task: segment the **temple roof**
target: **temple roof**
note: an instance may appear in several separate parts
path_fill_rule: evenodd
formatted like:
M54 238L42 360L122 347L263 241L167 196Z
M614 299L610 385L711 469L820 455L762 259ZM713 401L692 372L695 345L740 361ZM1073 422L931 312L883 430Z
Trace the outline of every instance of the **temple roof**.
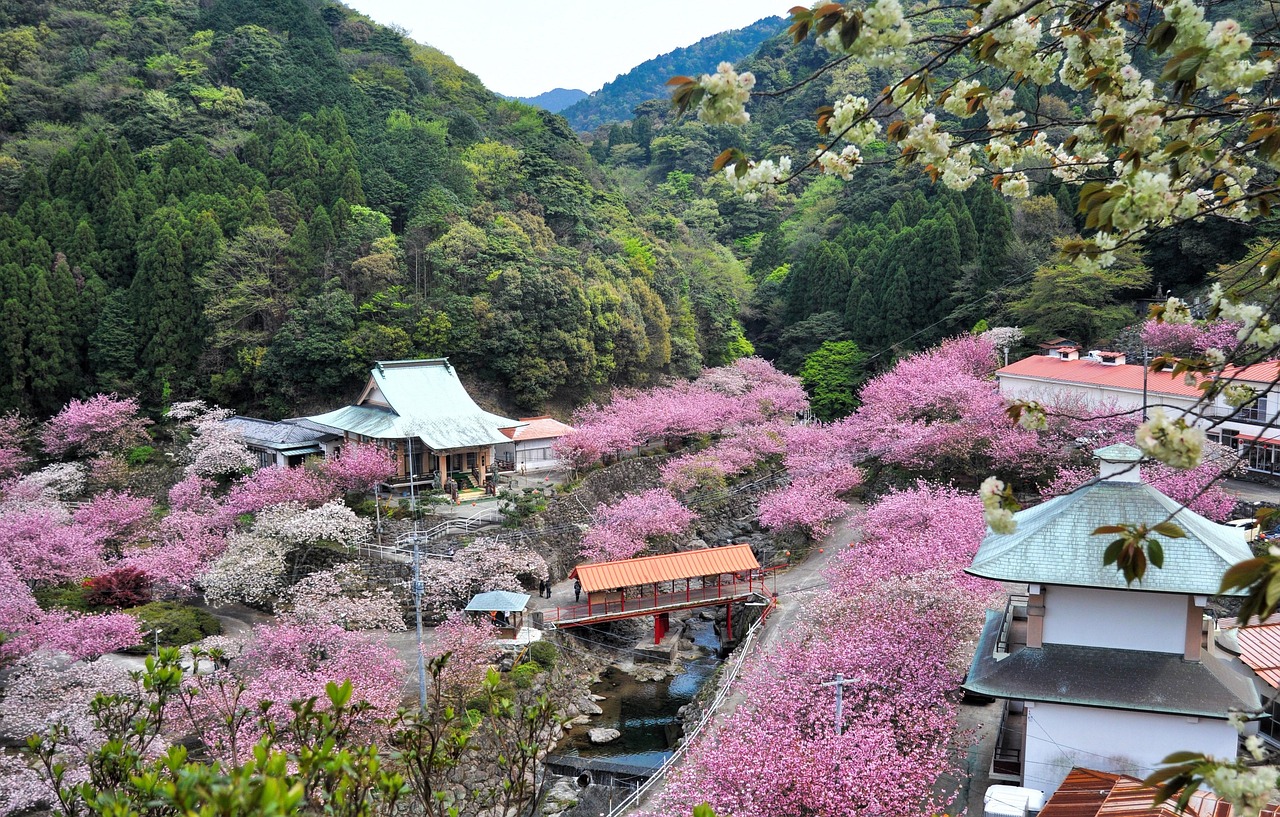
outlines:
M1253 556L1240 531L1213 522L1189 510L1144 482L1101 480L1014 514L1017 527L1013 534L988 533L966 572L994 580L1218 596L1222 575L1231 566ZM1115 565L1103 565L1103 554L1114 535L1093 535L1094 529L1111 524L1157 524L1176 512L1173 520L1187 535L1178 539L1152 533L1164 549L1164 568L1149 566L1143 579L1129 586Z
M964 688L977 694L1001 698L1226 719L1231 711L1257 712L1263 704L1254 685L1241 673L1232 670L1223 658L1211 653L1203 654L1200 661L1186 661L1181 654L1049 643L1039 648L1024 647L999 659L995 653L1003 623L1003 613L990 610Z
M379 361L371 372L369 381L357 404L308 418L313 422L375 439L399 439L417 437L433 450L440 451L496 445L510 441L499 429L520 427L524 423L485 411L476 404L461 383L453 366L442 359L398 361Z

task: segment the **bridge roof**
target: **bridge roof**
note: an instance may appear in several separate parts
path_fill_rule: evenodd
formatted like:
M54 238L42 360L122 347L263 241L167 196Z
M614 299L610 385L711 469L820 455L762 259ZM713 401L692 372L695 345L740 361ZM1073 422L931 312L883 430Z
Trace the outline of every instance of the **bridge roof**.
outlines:
M676 553L600 563L580 564L569 575L580 580L585 591L591 592L691 578L760 569L760 565L748 544L736 544Z

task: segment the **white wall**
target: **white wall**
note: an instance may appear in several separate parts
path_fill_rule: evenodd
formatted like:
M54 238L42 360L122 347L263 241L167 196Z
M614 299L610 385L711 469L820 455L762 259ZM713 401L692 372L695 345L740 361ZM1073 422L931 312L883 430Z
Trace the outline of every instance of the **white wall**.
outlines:
M1024 762L1024 785L1044 792L1048 797L1059 786L1074 765L1108 772L1129 774L1141 778L1149 774L1164 757L1175 751L1197 751L1220 757L1234 757L1237 751L1238 733L1226 720L1221 720L1040 703L1027 703L1027 740Z
M1128 649L1183 654L1185 647L1188 596L1172 594L1059 586L1045 587L1043 642L1047 643Z
M1002 374L998 377L1000 393L1011 400L1030 400L1053 402L1068 398L1080 399L1090 406L1105 406L1118 410L1137 409L1142 407L1142 395L1140 390L1132 390L1092 384L1082 384L1026 378L1013 375ZM1168 414L1176 416L1183 410L1191 408L1195 403L1192 398L1154 393L1150 393L1147 400L1150 406L1165 406Z

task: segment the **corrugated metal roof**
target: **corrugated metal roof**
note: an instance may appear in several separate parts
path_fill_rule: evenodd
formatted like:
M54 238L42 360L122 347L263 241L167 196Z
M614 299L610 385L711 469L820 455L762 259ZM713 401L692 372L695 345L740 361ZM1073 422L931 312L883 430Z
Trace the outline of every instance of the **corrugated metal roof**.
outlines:
M1090 770L1074 768L1045 804L1040 813L1040 817L1095 817L1119 779L1117 775Z
M676 553L609 562L578 565L570 575L579 579L587 592L606 590L729 573L735 573L759 569L760 565L748 544L736 544Z
M1235 636L1240 648L1240 659L1272 687L1280 688L1280 622L1269 618L1267 623L1240 627L1235 630Z
M517 612L525 610L530 599L530 595L504 591L491 591L475 595L465 608L466 611L487 612Z
M507 442L508 438L498 429L520 427L521 422L487 412L480 408L466 391L447 359L379 362L371 372L371 382L386 400L391 409L367 405L349 406L309 418L312 422L379 439L396 439L417 437L435 451L488 446Z
M1100 386L1138 392L1143 389L1143 372L1146 367L1139 364L1104 364L1087 359L1065 360L1045 355L1033 355L1014 362L998 370L997 376L1025 377L1041 380ZM1181 374L1175 377L1170 371L1147 371L1147 388L1150 393L1199 398L1205 393L1194 385L1188 385ZM1280 361L1268 361L1246 367L1229 367L1222 372L1225 379L1251 382L1272 383L1280 372Z
M1145 483L1104 480L1016 513L1017 529L1011 534L988 533L966 572L978 576L999 580L1116 589L1218 595L1222 575L1231 566L1252 556L1241 531L1213 522L1189 510ZM1129 586L1118 569L1103 564L1103 553L1113 537L1092 534L1103 525L1158 523L1177 510L1175 521L1187 535L1177 540L1155 533L1165 552L1164 568L1149 567L1143 579ZM1242 590L1227 595L1243 595Z
M1040 817L1174 817L1179 814L1170 800L1155 806L1155 789L1146 786L1134 776L1110 774L1088 769L1074 768L1040 811ZM1234 806L1211 791L1201 789L1193 794L1183 815L1194 817L1231 817ZM1262 810L1259 817L1276 817L1278 807L1273 803Z

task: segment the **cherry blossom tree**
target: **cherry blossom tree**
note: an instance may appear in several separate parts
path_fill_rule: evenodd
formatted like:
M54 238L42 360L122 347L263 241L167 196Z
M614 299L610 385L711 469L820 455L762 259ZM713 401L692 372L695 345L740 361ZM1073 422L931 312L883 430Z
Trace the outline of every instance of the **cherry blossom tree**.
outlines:
M377 734L377 720L389 718L403 700L407 668L394 649L385 640L368 633L350 632L335 624L290 623L255 626L252 640L239 660L239 670L247 679L246 695L250 701L271 702L266 714L278 723L287 722L291 715L290 702L315 697L324 705L326 683L350 681L353 688L352 701L367 703L370 708L359 719L359 730L353 739Z
M548 578L548 569L545 559L531 548L511 545L499 540L477 538L473 543L456 551L451 559L425 559L423 570L426 577L422 602L425 615L442 620L449 612L462 609L476 593L499 590L521 592L538 581Z
M428 661L448 654L448 660L436 680L445 687L447 696L451 699L464 698L475 691L498 655L494 643L500 635L498 629L487 619L475 618L464 612L455 610L450 612L435 628L433 642L423 648Z
M1147 320L1142 324L1141 335L1143 344L1154 353L1179 357L1203 354L1213 348L1230 348L1235 345L1237 332L1242 328L1240 324L1221 321L1191 322L1183 323L1166 321Z
M82 454L93 454L124 450L147 442L149 438L146 429L152 422L142 416L140 407L136 398L121 398L114 394L100 394L83 401L74 398L41 428L38 436L46 452L54 456L61 456L73 451Z
M620 453L652 441L676 439L694 435L719 436L734 427L763 424L778 419L790 419L808 406L807 397L799 380L779 372L760 358L743 358L726 367L704 371L697 380L643 391L621 391L605 406L591 405L576 412L573 419L574 431L556 441L557 452L578 467L586 467L599 461L605 456Z
M789 483L762 496L759 502L759 522L766 528L775 530L798 529L815 538L828 534L832 521L844 515L849 507L843 497L862 483L863 473L854 463L856 457L856 426L847 418L829 425L795 426L787 429L784 461L789 477Z
M727 479L745 473L767 459L784 453L787 425L779 420L765 425L753 425L726 430L723 437L703 450L677 457L663 464L661 471L662 483L673 491L688 492L695 489L712 490L723 488Z
M222 503L222 512L234 518L244 514L254 514L264 509L288 503L293 503L307 507L318 507L336 498L338 493L334 485L314 470L306 468L288 468L262 467L234 481Z
M595 512L597 521L583 535L581 551L583 558L593 562L621 560L631 558L648 547L650 538L679 535L697 518L695 513L684 506L669 492L663 489L652 489L641 494L627 495L615 503L598 505Z
M371 491L378 484L386 480L395 474L396 466L390 451L385 447L370 443L349 443L344 445L337 456L324 461L320 467L322 474L341 491Z
M223 477L249 471L257 465L257 461L244 443L243 438L235 429L223 422L233 414L229 410L209 407L200 400L172 404L167 414L168 419L184 424L190 428L191 436L186 452L188 474L209 477Z
M999 586L962 577L962 571L985 534L981 503L971 495L921 484L911 490L893 493L867 510L862 522L865 538L840 556L829 572L830 590L820 596L777 648L758 657L747 669L737 689L744 701L712 732L700 738L684 763L671 775L658 803L658 813L687 813L696 803L707 802L718 812L739 815L814 814L837 815L940 813L945 805L937 782L941 775L962 773L950 748L957 729L955 706L947 697L962 677L967 656L964 644L978 633L985 600ZM845 678L843 717L838 727L834 719L834 691L826 685L839 674Z
M285 611L283 618L303 624L338 625L347 630L377 630L404 631L405 627L402 604L389 592L380 588L371 589L357 564L345 563L332 569L314 573L302 579L285 593Z
M72 520L84 529L100 543L118 552L123 547L136 544L150 534L154 501L149 498L136 496L128 492L109 490L95 496L86 503L76 508L72 514Z
M7 562L0 560L0 664L41 649L65 653L75 659L91 659L112 651L139 643L141 636L136 619L126 614L85 615L58 610L44 611L38 605L28 585Z
M249 530L233 532L227 540L226 549L199 578L210 604L217 605L239 602L254 605L269 604L283 590L289 558L299 549L320 546L352 547L368 537L369 521L359 518L346 506L336 501L310 509L293 502L262 509Z

